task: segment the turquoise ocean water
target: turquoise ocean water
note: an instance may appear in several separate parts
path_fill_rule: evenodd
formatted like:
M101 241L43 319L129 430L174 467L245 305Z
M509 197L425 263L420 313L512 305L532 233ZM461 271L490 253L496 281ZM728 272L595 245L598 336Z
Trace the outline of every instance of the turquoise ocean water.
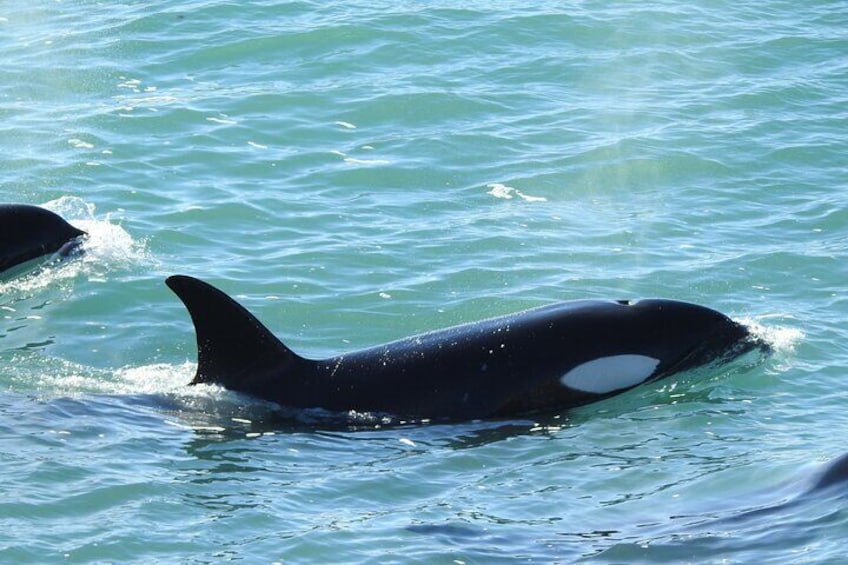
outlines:
M829 460L847 452L848 412L848 266L848 2L639 2L413 2L3 1L0 11L0 200L44 205L91 233L86 256L48 271L0 283L0 563L528 563L613 562L836 563L844 556L848 529L848 490L802 494ZM213 387L186 387L195 369L194 333L187 312L162 281L177 272L205 278L239 299L297 352L318 357L560 300L657 296L700 302L754 325L776 348L771 358L691 373L640 387L618 398L536 421L518 420L378 427L365 419L359 429L318 429L279 421L272 407Z

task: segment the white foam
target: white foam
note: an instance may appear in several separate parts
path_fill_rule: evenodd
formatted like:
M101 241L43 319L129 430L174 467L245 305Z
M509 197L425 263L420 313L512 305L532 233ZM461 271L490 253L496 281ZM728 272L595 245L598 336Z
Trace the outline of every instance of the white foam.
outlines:
M633 354L624 354L605 357L592 360L577 366L562 376L560 380L563 385L576 390L598 394L603 394L637 385L643 382L652 375L659 364L659 360L651 357Z
M22 364L25 368L20 376L30 386L34 386L43 395L48 397L65 396L72 397L82 394L111 394L122 395L145 394L165 394L189 397L196 396L209 396L208 391L186 386L191 380L196 370L196 364L189 362L177 365L163 364L154 364L136 367L126 367L115 369L98 369L55 358L46 358L32 357Z
M493 183L486 186L491 189L487 193L497 198L504 199L512 199L514 195L528 202L544 202L548 200L544 197L541 197L528 195L513 187L508 186L501 183Z
M790 354L794 353L795 347L805 336L804 332L797 328L775 325L766 322L768 320L778 318L784 318L784 315L774 314L768 314L755 318L742 318L735 321L747 327L753 336L769 344L777 354Z
M195 388L186 386L192 379L196 370L196 363L186 362L180 365L155 364L133 367L125 367L115 371L114 378L106 385L111 393L126 394L152 394L177 393L182 396L194 396L206 393Z
M806 336L799 328L773 324L772 319L785 319L786 315L778 314L767 314L753 318L736 319L737 322L746 326L754 338L767 343L773 351L768 367L769 372L783 373L792 367L796 347Z
M75 148L82 149L93 149L95 146L91 143L77 138L73 138L68 140L68 144Z

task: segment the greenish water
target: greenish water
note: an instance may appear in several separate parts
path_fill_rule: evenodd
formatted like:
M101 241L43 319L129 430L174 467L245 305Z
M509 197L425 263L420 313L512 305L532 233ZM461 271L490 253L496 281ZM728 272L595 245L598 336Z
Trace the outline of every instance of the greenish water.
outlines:
M0 9L0 200L45 205L92 233L86 256L45 273L0 283L0 562L286 563L709 562L840 562L848 517L844 490L801 495L825 462L846 452L848 339L846 286L848 237L848 6L847 2L544 3L469 3L249 2L7 2ZM185 386L195 370L194 334L187 313L162 282L176 272L205 278L240 299L297 352L320 357L428 330L573 298L662 296L702 303L756 325L777 350L764 364L740 363L665 380L543 422L521 420L352 430L319 430L275 423L271 407L220 390ZM790 500L794 504L732 521L726 517Z

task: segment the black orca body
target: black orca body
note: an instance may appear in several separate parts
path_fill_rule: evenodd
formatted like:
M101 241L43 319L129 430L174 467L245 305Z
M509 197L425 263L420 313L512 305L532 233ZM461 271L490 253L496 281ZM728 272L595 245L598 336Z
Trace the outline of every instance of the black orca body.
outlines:
M656 299L632 301L585 300L549 305L514 314L444 329L323 360L306 359L291 351L242 306L213 286L188 276L171 276L166 283L186 305L197 331L198 367L193 383L212 383L293 408L318 408L340 413L352 411L422 419L473 419L514 416L568 408L598 400L658 378L718 360L726 360L762 345L751 337L747 329L719 312L689 303Z
M40 207L22 204L0 204L0 274L14 267L43 256L57 253L61 256L67 256L77 249L85 232L72 226L58 215Z
M844 454L832 460L826 465L825 469L817 478L815 482L808 492L824 490L837 486L845 486L848 482L848 454Z
M763 520L771 533L775 525L792 526L793 522L787 516L817 516L814 512L796 510L802 506L824 502L828 504L835 499L845 499L848 483L848 454L843 454L827 463L816 475L813 479L805 478L804 481L810 483L801 493L781 502L749 509L733 510L728 516L713 520L709 520L696 524L697 528L706 530L713 539L718 531L727 528L735 532L740 528L740 524L755 520ZM782 518L775 519L776 514L785 516ZM771 494L774 488L770 488L767 492ZM845 504L840 503L840 510Z

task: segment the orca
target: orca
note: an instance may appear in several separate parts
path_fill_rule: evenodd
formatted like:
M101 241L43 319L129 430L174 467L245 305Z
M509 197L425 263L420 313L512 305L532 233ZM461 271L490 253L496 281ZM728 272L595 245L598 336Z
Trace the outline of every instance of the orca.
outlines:
M808 492L826 490L832 487L848 485L848 454L843 454L829 462L822 473L818 477Z
M75 228L58 215L41 207L23 204L0 204L0 274L34 259L47 255L56 254L62 257L68 256L78 249L86 232Z
M808 511L802 512L795 510L803 506L845 498L848 485L848 454L843 454L828 462L814 475L800 480L807 483L806 488L799 493L775 503L749 508L726 511L727 515L716 519L702 520L692 525L694 529L707 529L712 536L721 528L732 527L734 531L742 524L754 520L765 520L769 529L776 524L789 524L786 518L775 520L774 514L789 516L793 513L797 516L808 515ZM772 496L775 491L774 486L762 492ZM796 484L799 480L791 480L791 484Z
M353 413L390 416L416 420L469 420L518 416L571 408L617 394L653 380L716 361L726 361L763 345L745 326L710 308L678 301L659 299L627 300L582 300L548 305L513 314L430 332L327 359L308 359L290 350L247 310L218 288L189 276L177 275L167 278L166 285L182 300L193 322L196 334L198 368L190 384L209 383L295 409L321 409L336 414Z

